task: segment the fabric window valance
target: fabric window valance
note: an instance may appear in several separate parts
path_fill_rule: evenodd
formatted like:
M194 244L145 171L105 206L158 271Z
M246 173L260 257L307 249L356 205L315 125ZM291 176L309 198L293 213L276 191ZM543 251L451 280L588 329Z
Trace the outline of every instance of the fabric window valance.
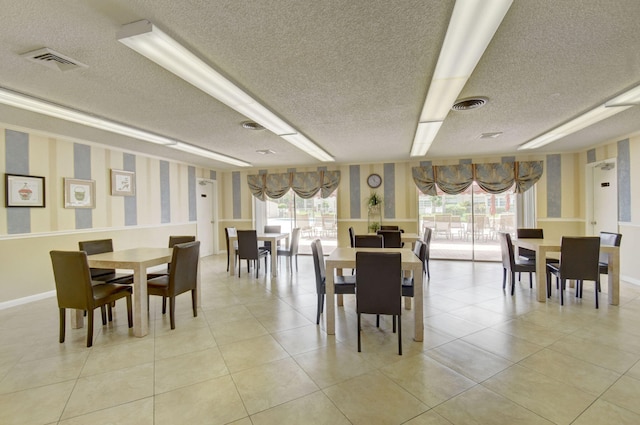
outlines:
M543 170L543 161L531 161L529 162L471 164L463 164L443 166L417 167L412 167L412 175L415 183L421 192L427 195L436 196L437 192L436 186L446 194L458 194L463 192L475 181L484 191L494 194L505 192L515 184L515 193L522 193L529 189L541 178Z
M277 199L283 196L291 189L300 197L306 199L312 198L320 191L322 199L330 196L337 188L340 182L340 171L315 171L313 172L295 172L275 174L270 174L248 175L247 180L251 193L257 198L264 201L267 197L273 199Z

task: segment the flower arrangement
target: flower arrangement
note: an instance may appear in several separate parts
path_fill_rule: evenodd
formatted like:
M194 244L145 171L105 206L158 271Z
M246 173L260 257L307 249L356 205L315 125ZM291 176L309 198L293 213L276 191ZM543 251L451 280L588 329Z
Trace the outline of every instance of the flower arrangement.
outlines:
M375 191L371 193L367 199L367 204L369 208L376 207L382 204L382 197L379 195Z

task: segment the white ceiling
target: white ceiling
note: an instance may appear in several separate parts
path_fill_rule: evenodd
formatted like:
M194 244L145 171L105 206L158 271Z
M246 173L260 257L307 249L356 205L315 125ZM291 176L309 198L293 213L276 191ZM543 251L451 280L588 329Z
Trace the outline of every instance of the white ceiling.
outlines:
M257 132L241 129L242 116L117 41L116 34L122 25L142 19L148 19L228 77L335 157L337 163L407 161L419 117L455 1L451 0L272 0L268 1L218 0L0 0L0 86L219 152L248 162L257 167L318 165L317 160L265 130ZM425 159L515 155L518 146L640 83L640 2L636 0L515 0L459 98L483 96L490 100L482 109L450 112ZM0 106L0 121L221 170L231 170L232 166L132 139ZM640 131L640 107L635 107L532 153L565 152L583 149ZM61 72L24 59L19 55L45 46L85 64L89 68ZM498 139L480 139L481 133L503 132ZM258 155L257 149L274 149L275 155Z

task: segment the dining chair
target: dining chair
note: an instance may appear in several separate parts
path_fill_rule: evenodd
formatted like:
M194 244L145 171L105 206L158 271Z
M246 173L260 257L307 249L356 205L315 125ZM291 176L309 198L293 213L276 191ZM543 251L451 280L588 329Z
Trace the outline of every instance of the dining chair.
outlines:
M400 226L388 225L381 225L380 228L380 230L400 230L399 227Z
M172 248L178 244L192 242L196 240L196 236L169 236L168 248ZM166 267L166 271L162 272L150 273L147 274L147 279L151 279L169 274L170 272L171 263L168 263Z
M430 279L429 261L430 257L430 246L432 234L432 229L428 227L424 227L423 242L424 246L425 244L425 249L424 262L428 279Z
M255 262L256 277L258 277L259 269L259 260L264 257L265 263L265 273L267 268L267 258L269 255L269 251L264 248L258 247L257 234L256 230L237 230L238 246L238 256L239 260L246 259L247 261L247 270L250 271L250 261ZM238 264L238 277L240 277L240 271L241 269L240 264Z
M357 271L356 292L356 301L358 344L358 352L361 352L361 314L393 315L393 332L395 333L396 316L398 323L398 347L399 355L402 355L401 313L402 309L401 301L402 289L402 271L401 254L397 252L356 252L356 267Z
M556 280L560 282L559 286L561 305L564 303L564 290L567 279L574 279L580 282L576 287L576 296L582 296L582 287L585 280L594 281L596 285L595 288L595 301L596 309L599 308L598 294L599 274L600 237L563 237L561 243L560 263L547 263L546 273L547 289L547 296L551 297L551 275L556 275Z
M118 299L126 297L127 302L128 324L129 329L133 327L132 312L132 286L109 283L104 283L96 285L92 284L90 269L88 265L87 255L86 251L50 251L56 289L56 294L58 303L60 327L59 332L59 343L65 342L66 314L66 308L88 311L87 338L87 347L91 347L93 342L93 321L94 311L97 307L101 307L103 327L106 323L104 307L109 306Z
M355 231L353 227L349 227L349 230L348 228L349 233L350 247L353 248L355 247Z
M129 273L116 273L116 269L90 268L91 280L108 283L129 284L133 284L133 274ZM113 252L113 243L112 239L102 239L98 240L80 241L78 243L80 251L83 251L90 255L111 252Z
M229 271L230 263L230 246L229 242L231 237L237 237L237 231L235 227L225 227L226 248L227 250L227 272ZM233 248L234 254L237 259L238 253L238 241L235 239Z
M324 307L324 302L326 291L326 269L323 251L320 239L316 239L311 244L312 253L314 265L317 295L317 309L316 324L319 324L320 319L320 315L323 311ZM355 276L336 276L334 278L334 294L355 294Z
M264 233L281 233L281 225L265 225L264 228ZM272 250L271 243L270 241L264 241L263 244L262 248L268 250L270 254L273 254ZM279 246L279 241L277 241L277 245Z
M535 272L535 261L531 260L524 260L519 258L515 258L514 249L511 239L510 233L506 232L499 232L499 237L501 250L503 273L503 291L506 286L507 271L509 271L509 275L511 284L511 295L514 295L515 281L515 272L528 272L530 279L530 288L532 288L533 279L532 278L532 273Z
M354 241L355 247L366 248L384 248L384 239L382 235L355 235Z
M175 300L176 296L191 290L193 316L197 318L197 283L200 241L191 242L174 245L172 254L171 267L168 275L161 276L147 281L147 291L149 295L163 296L163 306L162 313L166 315L166 299L169 299L170 323L171 329L175 329Z
M412 272L411 276L407 276L403 277L402 282L402 296L414 298L414 282L415 280ZM425 244L420 241L416 241L413 250L414 255L421 260L422 264L423 264L422 273L425 274L425 262L424 260L425 256L426 248ZM409 308L409 299L404 299L407 303L407 308Z
M543 239L544 237L543 228L518 228L516 231L517 239L526 239L530 238L539 239ZM536 254L534 250L518 247L518 256L523 260L527 260L536 261ZM519 273L519 282L521 277L521 273ZM548 260L554 261L552 258Z
M384 239L384 248L402 248L404 244L402 243L401 238L401 232L398 230L378 230L377 233L378 235L382 235Z
M600 232L600 241L601 245L609 245L619 247L621 243L622 234L609 232ZM609 256L606 252L599 255L599 270L600 274L608 274L608 266Z
M291 272L293 272L292 263L293 257L295 257L296 269L296 273L298 270L298 254L299 248L300 228L294 228L292 231L290 244L288 249L277 249L277 254L280 258L280 256L287 257L288 259Z

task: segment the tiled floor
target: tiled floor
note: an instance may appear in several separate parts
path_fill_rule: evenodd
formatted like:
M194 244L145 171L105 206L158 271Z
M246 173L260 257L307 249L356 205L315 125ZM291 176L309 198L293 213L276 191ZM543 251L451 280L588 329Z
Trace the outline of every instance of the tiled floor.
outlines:
M337 308L336 336L327 336L315 322L316 295L311 257L300 257L300 271L289 277L284 262L278 280L243 272L240 278L226 274L226 256L215 256L202 261L202 305L197 318L192 317L188 294L178 297L176 330L170 330L168 318L161 316L157 297L152 298L150 336L136 339L126 325L125 303L119 301L113 324L103 327L97 317L93 348L85 347L85 329L67 330L67 342L58 344L57 306L54 298L0 311L0 424L15 424L237 424L401 424L422 425L467 424L640 424L640 287L622 283L620 307L608 306L605 300L596 311L592 285L586 285L582 302L569 293L565 307L560 307L555 293L547 304L537 302L525 276L513 297L504 293L501 286L502 270L500 264L431 261L431 279L425 290L425 337L422 343L413 342L413 311L403 311L403 356L397 356L397 340L387 318L378 330L369 316L363 322L363 353L356 350L356 321L353 296L345 296L345 308Z

